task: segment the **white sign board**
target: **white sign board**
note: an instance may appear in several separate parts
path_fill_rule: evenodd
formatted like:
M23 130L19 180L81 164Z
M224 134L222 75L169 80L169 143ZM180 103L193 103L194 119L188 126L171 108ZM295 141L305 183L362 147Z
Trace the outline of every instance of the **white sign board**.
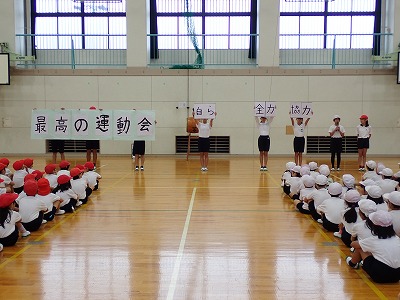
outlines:
M254 103L254 115L257 117L274 117L276 114L276 103L274 102L263 102L259 101Z
M193 110L194 112L194 118L197 119L214 119L216 110L215 109L215 104L194 104Z
M312 103L310 102L295 102L290 104L290 117L293 118L311 118L313 113L312 107Z

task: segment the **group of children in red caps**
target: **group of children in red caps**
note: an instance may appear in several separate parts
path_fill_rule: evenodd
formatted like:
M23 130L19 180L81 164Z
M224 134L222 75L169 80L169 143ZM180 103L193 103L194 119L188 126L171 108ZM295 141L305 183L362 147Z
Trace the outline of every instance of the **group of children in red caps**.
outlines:
M67 160L61 161L59 165L55 164L47 164L43 172L33 168L34 159L29 158L18 160L13 163L14 173L8 168L10 162L6 157L0 160L0 251L2 251L4 246L11 246L15 245L20 235L23 237L29 236L31 231L35 231L39 229L41 225L53 220L55 216L73 212L80 206L87 203L89 197L93 191L98 189L99 180L101 179L101 175L96 172L93 162L87 162L83 165L77 165L70 170L71 164Z

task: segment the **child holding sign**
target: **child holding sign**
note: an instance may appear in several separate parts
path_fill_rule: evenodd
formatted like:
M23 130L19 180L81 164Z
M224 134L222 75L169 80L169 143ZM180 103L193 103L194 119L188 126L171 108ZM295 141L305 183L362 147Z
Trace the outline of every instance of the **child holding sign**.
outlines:
M196 127L199 129L198 148L200 155L201 171L205 171L204 172L208 171L208 156L210 145L210 141L209 139L210 135L210 131L213 125L213 120L215 119L210 119L210 121L208 124L208 119L195 119ZM195 116L195 112L193 109L193 117ZM214 112L215 117L216 116L217 112Z
M269 117L269 118L263 116L259 118L255 116L257 126L259 130L258 147L260 154L260 171L267 171L268 153L270 149L270 136L269 138L270 125L273 119L273 117Z
M305 145L304 130L308 123L310 119L311 118L307 118L303 124L303 118L291 118L291 122L293 127L294 133L294 139L293 144L295 156L295 161L296 165L301 165L302 163L302 155L304 151Z

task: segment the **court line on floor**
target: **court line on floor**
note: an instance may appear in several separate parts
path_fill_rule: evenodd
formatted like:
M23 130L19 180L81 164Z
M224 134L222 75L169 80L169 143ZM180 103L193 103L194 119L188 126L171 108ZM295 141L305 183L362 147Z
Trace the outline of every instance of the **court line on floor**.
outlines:
M363 272L362 270L357 270L353 269L359 276L363 281L366 284L370 287L373 292L377 295L379 299L384 300L388 300L388 299L379 289ZM317 230L325 239L326 241L330 242L334 242L326 233L310 216L306 216L311 222L312 224ZM337 246L336 245L335 249L343 259L346 259L347 255Z
M179 273L185 245L187 236L187 234L193 209L194 201L196 193L197 187L196 189L196 185L193 189L193 190L188 210L184 227L182 234L178 252L175 262L172 276L168 291L167 300L172 300L174 297L174 295L176 287L177 280Z

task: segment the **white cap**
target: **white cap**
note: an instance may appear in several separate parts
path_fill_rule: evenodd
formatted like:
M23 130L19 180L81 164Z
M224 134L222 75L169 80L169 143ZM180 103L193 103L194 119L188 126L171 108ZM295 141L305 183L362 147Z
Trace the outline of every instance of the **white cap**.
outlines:
M302 177L302 181L305 187L308 188L313 187L315 184L315 180L312 176L308 175L303 175Z
M342 192L342 188L341 184L337 183L338 182L335 182L331 183L328 187L328 192L331 196L332 195L336 196L341 194Z
M376 185L376 182L374 180L370 179L365 179L367 180L361 181L360 180L359 184L365 187L368 186Z
M400 171L399 171L394 174L393 175L394 178L400 178Z
M371 169L375 169L377 166L376 162L372 160L370 160L366 162L366 166Z
M353 189L347 191L344 196L344 200L351 203L357 203L361 198L361 196L357 190Z
M308 165L303 165L300 170L300 174L301 176L306 175L310 175L310 169Z
M296 173L300 173L301 169L301 167L296 165L292 167L291 170L291 171Z
M341 119L339 115L334 115L333 118L333 120L338 119L336 118Z
M369 199L360 199L358 203L359 208L364 214L364 215L368 217L370 214L377 211L377 206L375 202Z
M365 189L370 197L375 198L373 199L379 198L383 195L383 191L382 190L379 186L375 185L370 185L372 186L366 186Z
M378 174L385 168L386 168L383 163L378 162L377 164L376 171Z
M311 171L314 171L318 168L318 164L315 162L311 162L308 164Z
M388 168L385 168L379 172L380 175L387 176L391 176L389 177L393 176L393 172L392 169Z
M330 174L330 170L328 165L324 164L320 165L318 169L320 174L327 176L331 175Z
M377 211L372 213L369 215L369 219L373 222L373 224L384 227L387 227L393 224L393 222L392 215L387 211L381 210L377 210Z
M353 175L349 174L344 174L342 177L343 184L347 187L350 188L354 187L355 181L355 179Z
M287 162L286 165L286 170L289 170L290 171L296 164L293 162Z
M319 185L323 186L327 184L328 180L328 178L324 175L317 175L315 179L316 184Z
M400 206L400 191L392 191L394 192L387 193L383 195L383 198L388 201L395 205Z

